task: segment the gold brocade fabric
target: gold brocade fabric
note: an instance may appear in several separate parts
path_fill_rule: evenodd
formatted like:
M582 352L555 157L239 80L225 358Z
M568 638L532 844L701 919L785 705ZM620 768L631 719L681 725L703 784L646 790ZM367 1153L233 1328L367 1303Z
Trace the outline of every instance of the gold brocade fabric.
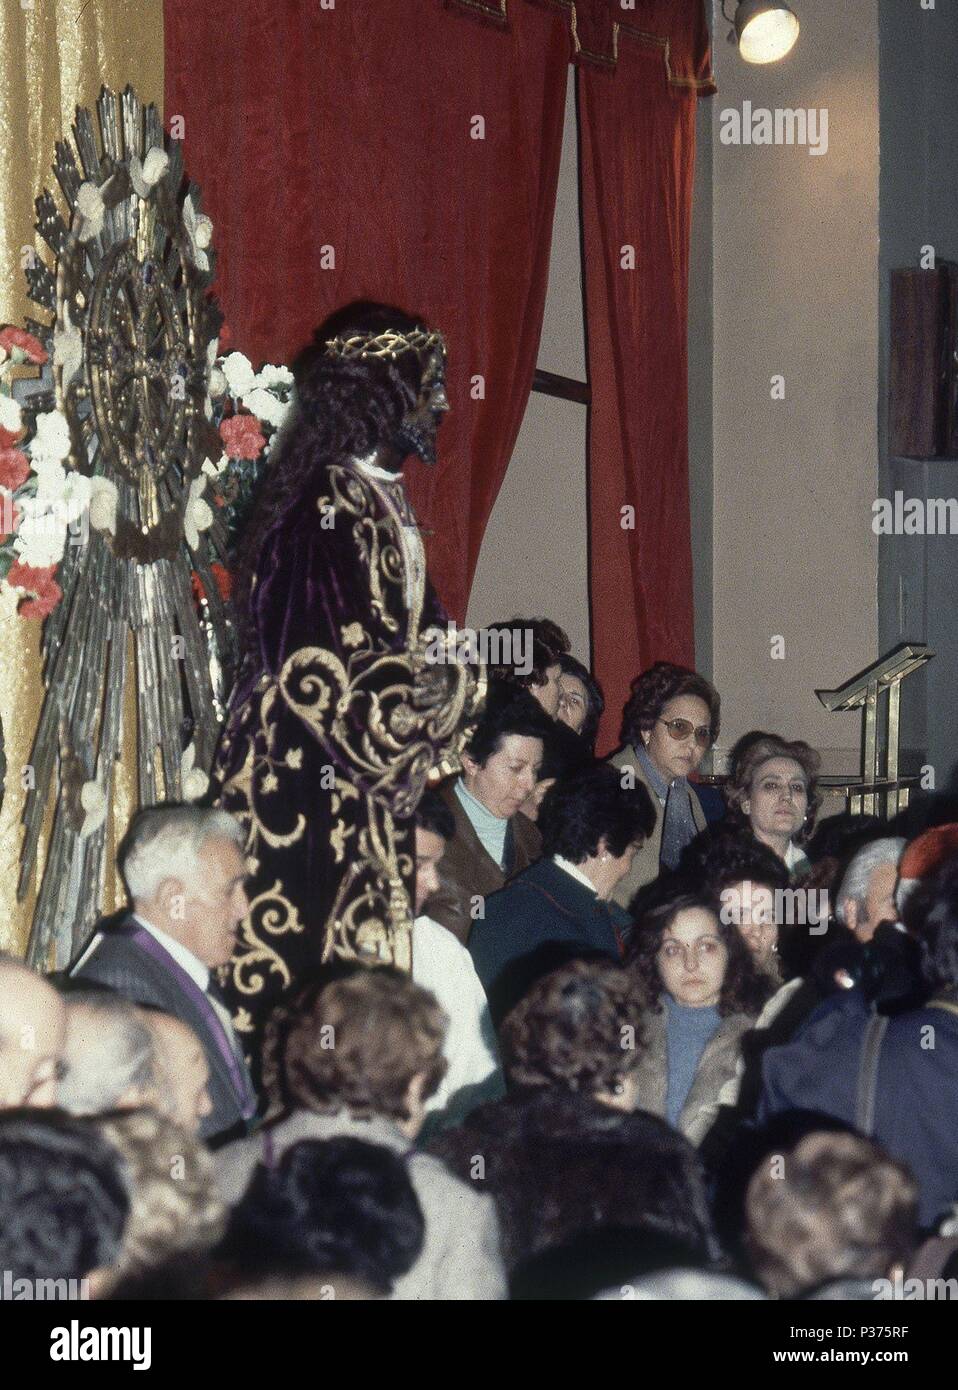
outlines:
M60 193L52 171L56 141L71 129L77 105L93 108L104 83L118 91L131 83L144 103L163 99L163 0L0 0L0 323L21 324L25 316L48 317L28 301L24 271L29 250L42 255L45 249L34 233L34 198L47 186L57 199ZM48 836L42 838L33 888L21 904L16 901L23 803L23 768L27 764L42 697L39 624L18 618L14 594L0 593L0 706L7 765L0 823L0 948L24 953ZM115 777L106 863L113 864L113 839L121 836L137 803L134 685L130 680L124 722L124 757ZM116 887L109 872L102 905L107 912L116 904Z

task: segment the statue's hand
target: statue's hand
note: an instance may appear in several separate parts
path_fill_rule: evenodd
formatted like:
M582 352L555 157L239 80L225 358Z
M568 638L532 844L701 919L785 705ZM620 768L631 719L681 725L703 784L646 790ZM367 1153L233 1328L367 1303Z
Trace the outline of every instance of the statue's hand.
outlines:
M448 665L424 664L417 668L413 689L412 704L418 711L439 710L454 697L458 682L456 670Z

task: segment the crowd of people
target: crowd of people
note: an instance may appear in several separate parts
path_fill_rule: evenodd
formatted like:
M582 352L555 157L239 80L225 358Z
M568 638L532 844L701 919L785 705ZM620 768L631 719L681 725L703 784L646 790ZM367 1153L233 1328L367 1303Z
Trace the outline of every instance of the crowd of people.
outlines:
M533 635L531 668L496 667L455 776L426 790L416 812L415 916L411 973L357 960L328 960L290 986L268 1022L259 1077L252 1077L243 1050L244 1017L227 1009L217 981L248 909L242 828L226 810L182 805L140 811L120 852L129 908L101 924L68 970L44 979L13 958L0 958L0 1268L29 1284L101 1298L732 1299L877 1298L885 1285L958 1275L958 1150L950 1130L958 1052L958 816L946 802L918 802L891 824L872 816L835 815L817 825L819 756L805 742L762 730L738 739L722 789L696 776L720 729L720 695L702 675L661 660L634 680L617 753L602 761L594 753L604 694L554 622L517 619L507 626Z

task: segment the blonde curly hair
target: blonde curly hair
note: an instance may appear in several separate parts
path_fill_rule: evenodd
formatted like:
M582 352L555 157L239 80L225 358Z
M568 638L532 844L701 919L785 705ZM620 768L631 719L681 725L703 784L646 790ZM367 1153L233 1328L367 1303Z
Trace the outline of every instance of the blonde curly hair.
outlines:
M115 1271L121 1276L145 1274L180 1256L203 1254L217 1244L226 1227L227 1210L216 1186L212 1156L195 1137L167 1117L150 1108L104 1114L93 1121L98 1131L121 1156L131 1204Z

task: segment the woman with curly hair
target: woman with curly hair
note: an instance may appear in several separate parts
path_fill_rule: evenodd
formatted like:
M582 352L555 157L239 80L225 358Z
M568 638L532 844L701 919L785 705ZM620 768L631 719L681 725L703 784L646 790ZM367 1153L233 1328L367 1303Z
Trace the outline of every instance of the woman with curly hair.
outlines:
M800 847L812 833L820 800L817 789L817 778L820 767L820 756L804 741L789 742L775 734L753 731L738 741L731 753L729 778L725 790L732 822L749 826L754 837L776 853L794 878L809 868L808 859Z
M781 893L789 884L788 872L781 860L747 830L729 828L724 825L717 834L701 837L690 846L682 861L682 876L705 891L722 920L735 925L751 953L756 967L777 986L787 977L782 952L787 946L780 919Z
M747 1190L745 1247L755 1274L774 1299L808 1298L814 1289L824 1294L831 1285L853 1284L846 1297L877 1298L879 1283L890 1282L896 1269L901 1279L918 1243L917 1186L908 1168L888 1156L878 1144L857 1134L818 1130L807 1134L785 1153L776 1153L777 1163L766 1160L757 1165Z
M119 1153L132 1200L117 1264L118 1275L125 1279L145 1276L171 1262L193 1261L199 1272L204 1257L215 1247L226 1227L227 1208L217 1189L212 1155L193 1135L154 1109L145 1108L97 1115L92 1122L98 1133Z
M547 618L524 619L516 617L507 623L492 624L485 630L491 634L498 634L500 638L500 655L508 653L511 659L488 664L489 676L525 690L535 698L549 717L554 720L558 713L560 697L560 658L570 650L569 637L556 623Z
M258 1164L274 1165L299 1141L348 1137L383 1146L403 1156L426 1220L425 1243L419 1260L397 1280L393 1294L396 1299L497 1299L505 1293L495 1213L480 1184L462 1184L437 1159L413 1149L426 1115L425 1103L441 1082L447 1066L442 1050L448 1021L432 994L394 970L340 965L338 977L322 979L303 988L289 1008L277 1010L267 1031L263 1070L281 1114L258 1133L226 1146L215 1154L220 1191L229 1203L238 1201Z
M713 686L694 671L660 660L633 681L631 696L624 709L621 734L622 746L609 760L632 785L643 784L652 796L657 822L628 874L620 881L613 896L621 906L628 907L637 890L657 878L661 870L675 870L686 847L706 826L705 810L689 780L716 739L720 726L720 696Z
M637 1072L637 1105L665 1118L696 1144L703 1143L722 1104L734 1104L737 1070L743 1036L751 1027L772 990L769 982L760 975L736 926L722 922L709 897L679 888L662 894L661 900L641 919L628 959L646 993L647 1010L642 1019L647 1041Z
M591 1231L626 1228L668 1238L684 1248L686 1263L697 1264L712 1253L711 1227L700 1164L692 1146L659 1118L635 1109L636 1079L643 1061L642 990L636 977L609 960L578 959L540 978L502 1024L499 1043L511 1093L503 1099L476 1108L459 1128L446 1131L429 1146L465 1179L479 1179L498 1204L506 1266L512 1270L529 1258ZM483 1168L477 1173L476 1156L482 1156Z

